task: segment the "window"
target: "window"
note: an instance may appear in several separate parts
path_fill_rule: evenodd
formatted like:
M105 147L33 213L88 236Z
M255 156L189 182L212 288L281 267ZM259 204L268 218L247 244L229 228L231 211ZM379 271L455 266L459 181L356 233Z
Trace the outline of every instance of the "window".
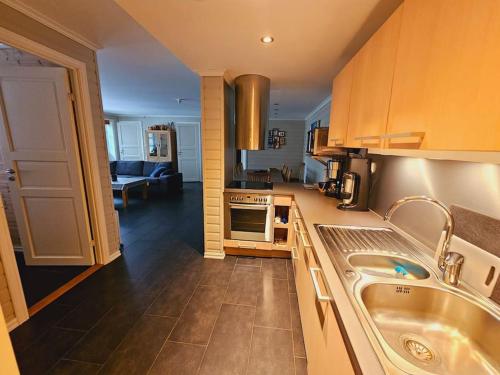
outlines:
M105 126L105 131L107 147L109 160L113 161L117 160L116 145L116 140L114 127L112 123L106 123Z

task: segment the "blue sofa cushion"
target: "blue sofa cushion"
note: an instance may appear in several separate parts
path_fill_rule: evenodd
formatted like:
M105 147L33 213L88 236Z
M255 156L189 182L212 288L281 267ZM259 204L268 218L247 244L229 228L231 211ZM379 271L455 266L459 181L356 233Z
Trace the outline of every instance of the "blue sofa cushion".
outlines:
M151 174L156 168L161 167L171 168L171 163L167 162L155 162L145 161L143 167L142 176L151 176Z
M153 177L158 178L163 172L167 170L167 168L163 166L158 166L150 173L149 177Z
M144 162L142 161L117 161L116 166L116 174L120 175L141 176L142 176Z
M117 163L116 161L111 161L110 164L110 174L112 175L116 175Z

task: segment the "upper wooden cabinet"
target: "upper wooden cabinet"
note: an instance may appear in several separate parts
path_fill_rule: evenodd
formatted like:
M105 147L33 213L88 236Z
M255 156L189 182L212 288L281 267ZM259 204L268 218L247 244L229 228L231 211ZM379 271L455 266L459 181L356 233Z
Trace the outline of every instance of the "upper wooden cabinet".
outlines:
M422 144L416 144L414 148L437 150L471 150L500 151L500 0L405 0L404 7L387 130L388 135L417 132L424 133ZM411 147L396 138L387 139L386 147Z
M400 6L360 50L353 59L354 68L350 98L349 121L347 135L347 146L354 147L380 147L382 142L380 137L385 134L388 113L391 95L391 90L394 72L403 6Z
M352 59L336 77L333 82L332 93L332 105L330 115L330 121L328 137L328 147L337 147L344 146L347 141L347 133L349 118L349 113L351 90L352 85L353 69L354 64Z

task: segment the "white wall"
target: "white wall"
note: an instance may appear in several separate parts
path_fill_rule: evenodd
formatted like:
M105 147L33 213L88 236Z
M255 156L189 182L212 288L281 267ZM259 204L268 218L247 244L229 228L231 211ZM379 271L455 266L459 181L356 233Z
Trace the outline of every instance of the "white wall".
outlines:
M258 151L247 151L247 168L252 169L282 168L284 163L291 168L294 176L296 176L303 161L304 143L304 120L270 120L268 128L266 131L266 149ZM286 144L279 149L267 148L267 141L268 129L278 128L286 132Z
M330 120L331 97L328 97L312 112L306 117L305 123L305 127L303 131L304 143L303 154L303 158L305 165L305 173L307 182L317 182L322 180L325 172L325 166L305 153L305 149L307 145L307 133L310 129L310 125L319 119L321 122L321 127L328 127Z
M149 126L159 124L166 124L170 122L174 122L174 124L180 122L187 122L191 123L193 122L200 123L202 118L195 116L124 116L114 114L116 115L109 115L113 117L118 121L140 121L142 124L143 131L147 130ZM144 159L146 156L144 154Z

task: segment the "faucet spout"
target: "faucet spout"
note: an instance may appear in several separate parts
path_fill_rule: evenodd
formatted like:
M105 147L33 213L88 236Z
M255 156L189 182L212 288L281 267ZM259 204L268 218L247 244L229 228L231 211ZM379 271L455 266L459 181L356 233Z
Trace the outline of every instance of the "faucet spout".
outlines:
M410 196L398 200L393 203L387 211L384 216L384 221L389 221L393 214L398 208L407 203L412 202L425 202L433 205L441 209L441 210L445 215L446 219L445 238L441 246L439 257L438 266L441 271L445 271L446 265L446 258L449 251L451 239L454 232L455 222L452 214L448 207L441 202L435 199L425 196Z

